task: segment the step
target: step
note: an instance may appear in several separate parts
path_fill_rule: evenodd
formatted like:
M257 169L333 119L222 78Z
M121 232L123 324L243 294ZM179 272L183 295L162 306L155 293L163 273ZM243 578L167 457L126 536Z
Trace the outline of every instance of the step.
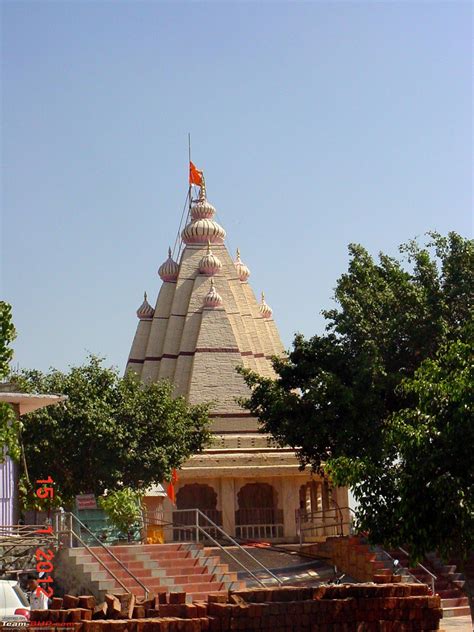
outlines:
M441 599L441 606L443 609L446 608L450 608L460 606L464 606L469 605L469 601L467 597L461 597L457 598L453 598Z
M223 587L222 582L212 582L208 584L204 583L186 584L186 592L191 594L207 592L208 594L211 593L223 591Z
M119 576L130 576L131 573L138 577L144 577L161 576L170 574L175 574L178 570L180 574L198 574L206 572L207 569L198 564L177 565L164 567L157 564L151 563L149 568L132 568L128 566L125 568L119 565L107 564L107 568Z
M147 552L156 550L167 551L176 551L189 550L193 548L197 548L197 545L193 543L164 543L166 544L152 545L143 545L139 544L129 545L114 545L107 547L110 550L115 554L124 552L127 553L135 551L143 551ZM105 548L98 546L100 547L90 547L91 550L95 552L100 551L105 551ZM77 548L83 548L82 546Z
M186 558L188 559L170 560L162 561L149 559L145 561L137 563L124 561L123 563L126 568L130 568L130 570L142 568L147 570L158 569L166 569L189 568L199 567L200 558ZM104 564L109 568L123 568L120 564L114 561L110 562L104 560Z
M192 551L179 551L161 552L159 553L143 551L138 551L134 553L115 554L115 557L123 562L128 561L138 561L146 559L163 560L167 560L188 559L193 557ZM115 559L105 552L100 552L95 555L101 559L110 560Z
M454 607L443 609L443 619L448 618L460 616L471 616L470 606L457 606L459 607Z
M442 599L455 598L459 598L463 596L461 592L456 589L449 589L441 590L435 589L435 591Z
M200 590L207 590L211 591L222 589L224 582L217 581L213 578L205 579L202 582L195 579L193 580L187 577L180 577L178 578L170 578L174 582L171 584L167 584L166 582L158 580L153 580L147 583L146 585L149 590L153 591L165 588L172 590L176 590L188 592L193 592L196 586L200 586ZM128 588L133 586L132 582L123 581Z

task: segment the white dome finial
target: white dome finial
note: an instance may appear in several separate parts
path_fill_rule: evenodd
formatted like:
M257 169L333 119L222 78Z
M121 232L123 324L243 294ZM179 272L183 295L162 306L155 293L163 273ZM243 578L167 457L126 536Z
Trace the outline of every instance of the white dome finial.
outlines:
M248 279L250 275L250 271L248 267L241 261L239 248L237 248L236 257L236 261L234 262L240 281L244 282Z
M136 311L137 317L141 320L151 320L154 315L154 310L148 302L147 299L147 294L145 290L144 295L144 301Z
M211 277L210 288L208 292L204 298L204 307L209 308L216 308L221 306L223 302L222 299L215 288L214 281Z
M261 303L259 307L259 311L262 317L267 319L271 318L273 311L270 306L266 303L265 299L265 295L263 291L261 293Z
M201 259L199 265L199 272L208 276L212 276L218 273L222 269L222 264L218 257L212 253L211 248L210 242L208 239L207 248L207 252Z
M166 282L174 282L177 280L179 272L179 266L172 258L172 254L171 247L169 247L168 252L168 259L159 267L158 272L161 279Z

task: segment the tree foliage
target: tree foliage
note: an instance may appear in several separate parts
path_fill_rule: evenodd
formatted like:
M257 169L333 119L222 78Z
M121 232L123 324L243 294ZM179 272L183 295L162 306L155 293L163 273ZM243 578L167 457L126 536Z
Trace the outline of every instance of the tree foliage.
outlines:
M128 488L123 488L109 493L105 496L99 497L98 502L99 506L103 509L110 521L120 532L127 534L140 522L141 516L141 501L143 494Z
M350 245L349 269L337 282L335 293L336 308L322 312L327 320L326 334L307 339L297 334L289 357L274 360L277 380L264 379L249 371L243 373L253 392L244 405L261 419L263 431L272 433L279 443L294 446L302 463L320 471L324 463L325 469L340 484L350 484L360 504L359 522L376 540L392 543L410 543L416 556L434 547L442 549L464 548L467 539L459 534L447 540L440 521L447 511L441 511L439 498L465 519L459 525L472 525L472 479L459 477L459 467L472 471L473 433L465 433L467 408L453 399L453 389L460 389L466 399L472 377L459 365L460 375L447 373L446 362L462 350L464 355L472 344L474 269L474 243L454 233L445 237L432 233L428 245L420 246L415 240L400 247L402 260L381 254L376 262L361 245ZM439 389L447 399L442 422L436 408L427 409L430 389ZM425 428L418 421L426 415L436 418L440 426ZM419 445L411 442L412 433L418 437ZM435 504L432 491L441 494ZM455 449L455 441L460 441L464 448ZM436 442L431 434L438 432L440 438ZM463 493L454 488L463 484Z
M45 374L34 370L23 371L16 379L20 386L31 392L61 393L68 397L66 404L47 407L23 417L23 437L30 480L43 479L50 474L55 482L55 503L70 505L77 494L93 493L100 497L105 492L125 488L139 491L170 477L171 470L179 467L193 454L203 449L209 440L207 405L188 405L182 397L174 398L171 384L165 381L144 385L132 371L120 378L116 370L104 367L101 359L91 356L86 364L72 368L66 373L55 370ZM26 477L23 475L25 506L33 495L27 489Z
M18 460L20 456L20 449L18 439L18 429L19 424L9 404L0 401L0 445L6 449L0 449L0 464L7 454L15 460ZM15 330L12 319L12 314L11 305L3 301L0 301L0 381L8 377L10 370L10 364L13 354L13 350L10 346L16 336Z

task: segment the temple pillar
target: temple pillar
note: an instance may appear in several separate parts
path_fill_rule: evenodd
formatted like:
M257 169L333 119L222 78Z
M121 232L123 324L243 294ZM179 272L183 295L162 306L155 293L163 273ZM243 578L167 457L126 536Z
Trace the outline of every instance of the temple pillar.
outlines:
M235 490L234 479L230 478L222 478L220 488L220 496L223 528L225 532L232 536L235 536Z
M283 510L284 536L286 538L295 538L297 534L296 513L299 503L299 490L300 482L301 481L284 477L281 481L281 506Z

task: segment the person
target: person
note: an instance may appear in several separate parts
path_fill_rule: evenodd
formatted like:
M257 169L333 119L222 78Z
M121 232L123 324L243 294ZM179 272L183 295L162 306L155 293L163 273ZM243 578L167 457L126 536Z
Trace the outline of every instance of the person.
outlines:
M45 593L41 590L39 590L39 584L37 578L33 575L28 575L28 579L27 586L30 593L29 595L30 607L31 610L48 610L48 598Z

